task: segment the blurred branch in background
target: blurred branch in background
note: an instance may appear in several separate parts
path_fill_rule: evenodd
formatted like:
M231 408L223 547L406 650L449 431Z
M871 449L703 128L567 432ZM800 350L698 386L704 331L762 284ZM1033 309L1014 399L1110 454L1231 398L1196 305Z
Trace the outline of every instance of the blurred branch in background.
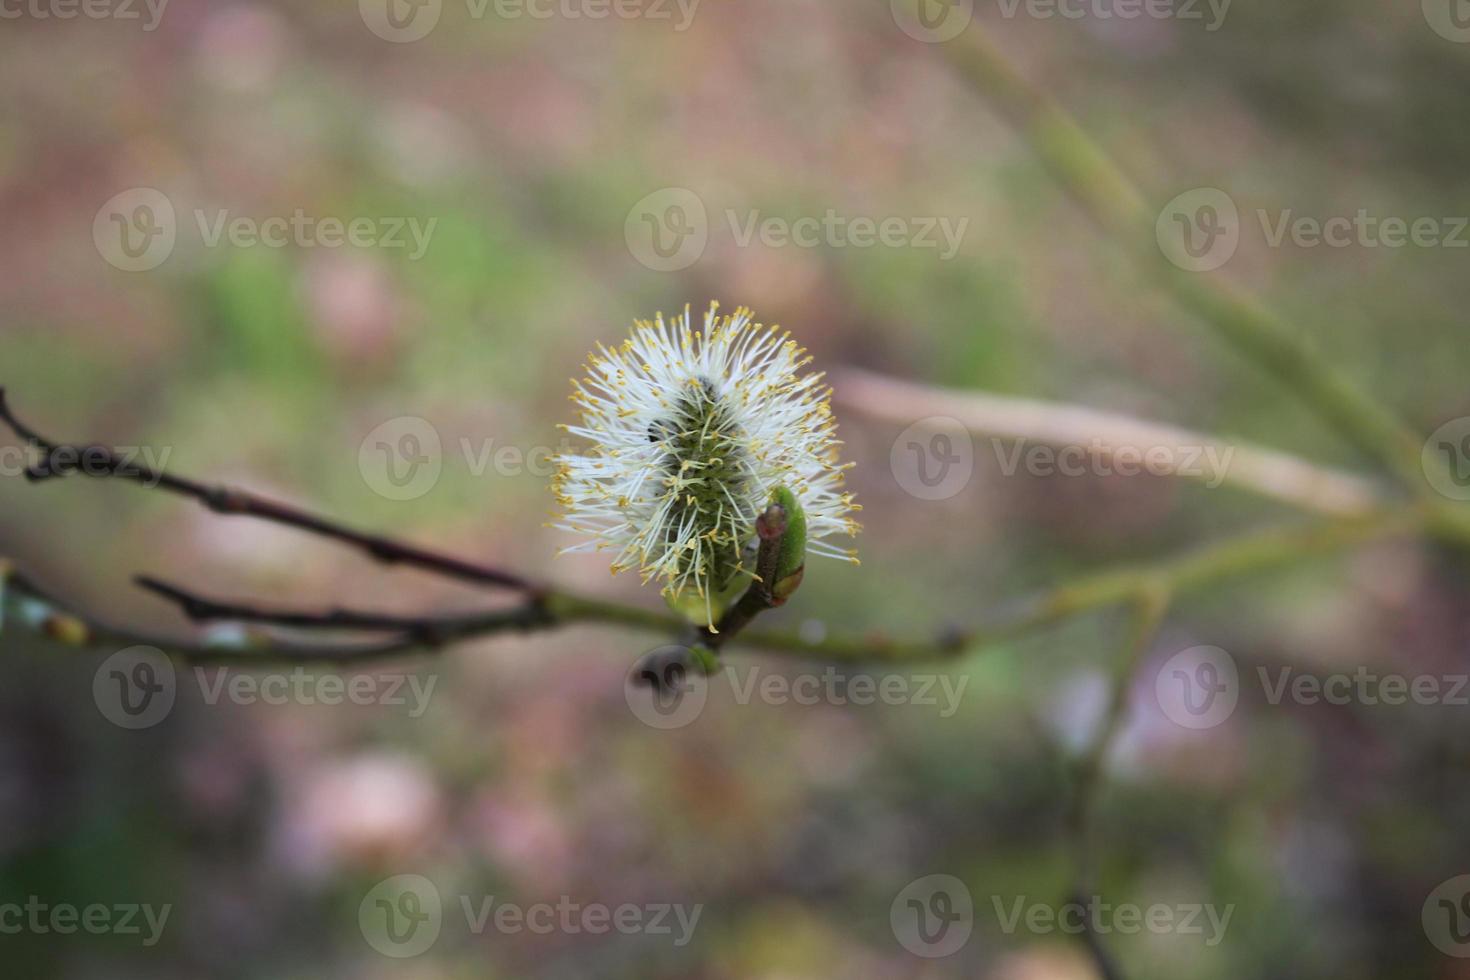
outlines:
M1076 446L1099 458L1110 458L1121 451L1139 453L1156 448L1169 451L1158 456L1168 460L1167 468L1150 472L1225 483L1311 511L1334 516L1366 515L1385 504L1377 487L1364 477L1320 466L1283 452L1083 406L932 387L856 369L831 371L836 399L852 412L905 424L929 416L948 416L958 421L974 435L1035 442L1058 447ZM1219 462L1218 469L1178 465L1193 456L1194 452Z
M1074 849L1074 872L1071 900L1086 908L1088 896L1096 893L1093 818L1107 756L1127 716L1128 697L1134 674L1153 643L1169 607L1171 597L1167 585L1144 583L1129 610L1130 618L1123 648L1113 670L1106 709L1092 741L1076 761L1073 772L1074 789L1065 827ZM1095 929L1087 928L1082 937L1103 980L1113 980L1123 976Z
M1144 195L1068 113L1013 68L978 28L972 26L956 44L943 46L955 67L1025 136L1040 159L1095 223L1119 242L1137 268L1162 284L1178 303L1214 328L1232 347L1276 379L1356 447L1396 477L1420 502L1422 530L1464 547L1470 544L1470 523L1463 512L1431 495L1425 466L1442 464L1421 459L1422 439L1393 412L1326 361L1288 320L1226 281L1174 266L1157 249L1153 229L1157 216ZM1077 444L1095 434L1083 432L1089 424L1111 429L1125 441L1196 442L1197 436L1122 419L1037 404L929 391L860 376L846 394L866 410L895 402L941 406L973 431ZM1076 848L1075 901L1092 891L1091 815L1105 757L1125 713L1130 679L1167 606L1170 583L1162 580L1138 585L1131 643L1114 676L1108 710L1093 744L1077 766L1075 796L1067 824ZM1326 471L1275 452L1246 448L1232 473L1236 484L1300 505L1336 512L1357 512L1377 497L1359 478ZM1089 930L1081 937L1103 980L1123 975L1096 934Z
M1302 337L1301 331L1267 306L1218 278L1177 268L1159 253L1153 231L1157 214L1146 204L1147 198L1102 149L1063 108L1014 70L978 28L972 27L956 44L943 46L959 74L971 82L1027 138L1037 155L1095 223L1116 239L1141 270L1161 283L1180 304L1213 327L1231 346L1269 373L1352 443L1424 497L1427 492L1420 459L1422 438L1387 408L1332 367ZM1461 513L1435 507L1435 531L1470 543L1470 525Z

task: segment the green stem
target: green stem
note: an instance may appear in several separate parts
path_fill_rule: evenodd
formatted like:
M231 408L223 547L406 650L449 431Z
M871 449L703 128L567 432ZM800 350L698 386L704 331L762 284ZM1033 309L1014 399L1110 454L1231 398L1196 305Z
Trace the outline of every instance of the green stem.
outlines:
M1041 161L1102 229L1116 237L1139 268L1159 281L1178 302L1214 328L1234 348L1276 378L1348 440L1421 494L1427 491L1420 464L1421 437L1326 362L1302 338L1301 332L1274 312L1219 279L1178 269L1165 260L1154 242L1154 214L1139 189L1068 113L1014 70L977 29L972 29L961 42L945 46L959 71L985 93L1028 140Z
M1095 830L1094 815L1107 756L1126 719L1131 682L1140 663L1151 647L1169 607L1170 594L1166 586L1156 583L1143 584L1132 606L1126 638L1114 668L1109 690L1109 700L1102 719L1089 747L1077 760L1074 771L1074 787L1065 826L1074 850L1073 901L1085 903L1096 890L1094 859ZM1081 936L1103 978L1119 977L1122 973L1099 935L1089 930Z

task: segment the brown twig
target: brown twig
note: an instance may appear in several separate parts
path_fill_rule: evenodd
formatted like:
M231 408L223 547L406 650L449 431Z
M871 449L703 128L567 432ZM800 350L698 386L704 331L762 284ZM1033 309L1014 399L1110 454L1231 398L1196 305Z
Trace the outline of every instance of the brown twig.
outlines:
M1169 606L1170 594L1166 585L1144 580L1139 586L1133 600L1127 638L1112 677L1106 709L1091 743L1076 761L1073 770L1073 791L1066 818L1066 830L1073 846L1074 872L1072 901L1086 908L1089 896L1096 894L1097 883L1094 862L1094 815L1107 757L1127 717L1130 686L1139 664L1152 645ZM1091 926L1091 919L1084 914L1083 921L1088 925L1080 937L1092 958L1102 980L1120 980L1122 972L1101 938Z
M4 388L0 388L0 420L42 454L41 461L27 468L25 477L33 483L78 473L91 477L120 479L194 499L216 514L252 516L354 546L381 563L413 566L454 579L529 593L539 593L540 587L523 576L494 567L474 563L380 536L358 532L309 512L238 489L204 483L163 472L118 456L109 446L54 443L16 419L6 400Z
M191 621L252 623L298 629L398 633L427 647L437 647L463 636L483 634L509 628L528 630L551 625L551 619L541 599L533 598L509 609L451 616L397 616L337 608L320 611L308 611L210 599L147 576L137 576L135 581L140 587L174 603Z
M379 660L420 651L424 645L417 638L396 634L370 640L304 643L264 636L241 635L200 640L185 640L119 627L77 613L34 583L27 575L0 562L0 585L4 591L4 609L7 617L19 617L27 627L60 643L78 648L151 646L191 663L230 663L246 665L285 663L327 662L340 665Z
M774 592L782 548L788 525L786 510L780 504L772 504L755 520L758 543L755 577L748 589L720 620L715 631L708 632L701 640L714 652L732 639L762 612L776 607L784 603Z

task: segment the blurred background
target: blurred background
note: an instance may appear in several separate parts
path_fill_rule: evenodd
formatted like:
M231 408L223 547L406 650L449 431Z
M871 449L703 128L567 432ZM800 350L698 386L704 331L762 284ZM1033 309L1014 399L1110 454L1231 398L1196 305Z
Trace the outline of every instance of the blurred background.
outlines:
M553 557L569 538L544 526L568 383L595 342L618 342L636 317L741 303L792 330L824 369L850 365L925 384L1089 405L1271 445L1333 466L1367 471L1365 460L1187 313L1139 281L955 63L981 33L1137 178L1153 210L1198 187L1221 190L1238 209L1238 247L1210 276L1258 292L1349 374L1425 433L1465 414L1466 213L1470 48L1461 1L1171 4L1125 18L1126 4L953 3L645 0L110 3L28 0L0 5L0 381L19 414L55 439L111 442L191 475L234 483L370 528L637 603L659 602L597 556ZM1099 614L953 662L903 671L910 695L890 703L752 695L748 683L814 675L851 695L854 671L733 650L696 716L660 729L625 690L624 675L661 637L599 627L503 638L362 669L364 697L330 704L330 672L310 667L281 698L249 693L250 674L180 669L165 715L128 728L103 706L108 649L80 655L8 624L0 637L0 907L169 907L161 929L99 913L95 931L0 915L0 960L12 977L996 978L1066 980L1097 975L1077 937L1011 910L1056 909L1071 887L1065 759L1098 723L1120 638L1117 617ZM1469 869L1466 706L1272 700L1257 672L1462 677L1470 609L1455 558L1407 540L1376 545L1180 598L1143 663L1099 798L1097 896L1107 903L1230 911L1227 927L1116 930L1105 939L1128 977L1470 977L1468 937L1436 938L1431 893ZM967 475L933 494L905 462L905 421L838 406L864 523L861 567L814 560L798 599L767 619L807 633L930 634L1068 577L1307 517L1237 490L1151 476L1047 475L1005 464L1015 445L974 438ZM217 595L407 612L479 609L497 597L365 561L349 549L128 486L78 479L27 485L9 434L0 489L0 551L77 605L143 629L188 631L175 611L129 584L145 572ZM1181 725L1154 680L1171 656L1203 644L1226 650L1242 676L1237 708L1205 729ZM535 906L700 910L691 930L530 928L473 916L485 904ZM1272 239L1281 220L1370 215L1437 221L1435 245ZM908 902L936 873L960 880L971 908L944 949L899 926ZM403 881L441 901L432 944L406 950L372 924L378 896L407 916Z

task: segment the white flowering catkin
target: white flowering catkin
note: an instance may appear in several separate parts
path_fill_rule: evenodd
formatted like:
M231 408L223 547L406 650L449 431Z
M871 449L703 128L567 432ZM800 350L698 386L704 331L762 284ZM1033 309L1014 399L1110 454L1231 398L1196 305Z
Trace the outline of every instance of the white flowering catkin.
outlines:
M832 535L855 535L860 528L850 515L860 508L843 488L845 464L839 463L835 424L822 374L800 373L812 359L778 327L754 323L748 308L723 316L712 303L701 330L692 329L689 310L672 320L637 321L633 335L612 351L599 344L570 398L581 408L581 423L560 428L591 443L583 452L559 455L552 488L563 511L553 526L588 537L562 551L611 550L613 572L637 567L645 583L657 577L671 603L713 628L725 605L752 581L754 522L780 486L789 489L804 512L809 552L856 562L856 552L827 542Z

